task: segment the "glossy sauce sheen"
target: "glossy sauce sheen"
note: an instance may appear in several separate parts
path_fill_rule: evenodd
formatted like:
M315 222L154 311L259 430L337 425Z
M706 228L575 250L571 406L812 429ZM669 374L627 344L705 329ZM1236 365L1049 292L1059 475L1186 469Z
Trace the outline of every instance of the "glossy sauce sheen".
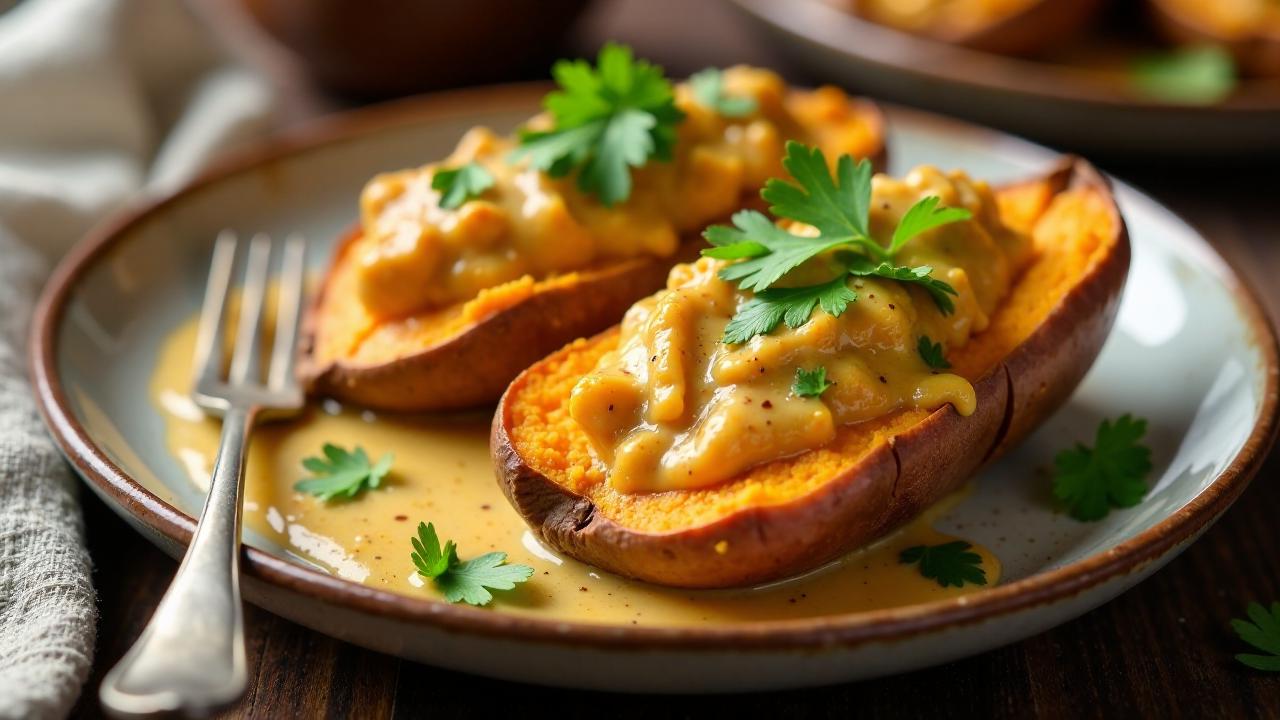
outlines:
M726 117L700 103L686 83L675 86L675 104L686 116L677 127L673 157L665 161L655 157L634 172L630 197L610 207L580 190L573 175L556 179L531 167L526 159L512 159L517 142L480 127L470 131L444 162L376 176L362 192L358 295L365 308L376 317L397 317L424 309L472 299L484 290L529 277L541 279L604 262L639 257L669 257L679 249L681 237L740 207L742 197L783 172L780 162L787 139L822 143L834 152L859 154L871 131L849 108L848 96L832 87L810 93L791 93L778 75L763 69L735 67L723 73L723 91L727 96L753 100L756 110L742 117ZM494 178L492 187L454 209L443 209L431 182L438 170L477 162ZM548 119L540 115L530 124L541 127Z
M943 206L970 209L973 218L935 228L907 242L896 261L909 267L925 266L956 290L953 313L943 314L924 289L873 277L850 278L846 283L858 296L838 318L816 308L805 323L793 329L781 324L770 333L733 346L721 341L728 322L752 296L716 275L726 264L707 258L672 269L667 289L635 305L623 321L619 349L606 355L574 388L568 409L590 439L593 452L608 468L608 483L623 493L703 488L731 479L751 467L821 447L836 437L836 427L876 419L902 408L933 410L950 402L965 417L976 409L976 393L966 378L928 366L918 350L922 336L947 348L958 348L983 329L1030 252L1030 238L1005 228L988 185L925 165L900 180L881 175L874 178L869 222L874 238L889 237L908 208L925 197L938 197ZM832 258L819 257L784 278L798 286L824 282L834 277ZM819 397L801 396L792 390L798 370L813 371L821 367L832 386Z
M349 580L413 597L439 598L437 591L414 574L409 543L419 521L433 521L442 536L457 541L462 559L490 551L507 551L510 561L534 567L534 577L514 591L497 594L494 610L558 620L623 625L667 626L822 616L935 601L973 592L977 587L943 588L897 560L902 549L921 544L936 544L955 539L932 529L932 522L959 497L948 500L898 533L821 571L763 588L727 591L683 591L627 580L559 556L539 545L517 514L507 504L494 479L488 449L489 414L414 419L378 416L330 404L310 408L299 420L262 426L255 432L249 458L244 517L248 528L279 544L300 561ZM203 418L188 397L195 332L194 319L177 329L164 344L151 384L152 399L166 422L166 443L194 484L206 488L220 429L216 421ZM363 446L374 459L391 451L396 463L382 489L366 492L353 501L324 503L294 491L291 486L302 477L301 459L319 453L324 442ZM985 548L976 547L991 585L999 579L999 561Z

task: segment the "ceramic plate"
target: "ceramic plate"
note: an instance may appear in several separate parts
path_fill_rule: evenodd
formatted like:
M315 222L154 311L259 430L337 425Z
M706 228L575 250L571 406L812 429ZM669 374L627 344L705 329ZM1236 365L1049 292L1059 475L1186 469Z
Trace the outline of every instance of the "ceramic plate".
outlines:
M971 50L914 36L858 19L826 0L734 0L733 4L778 46L822 77L872 95L1007 128L1057 145L1117 154L1155 157L1246 155L1280 150L1280 82L1262 80L1244 81L1231 97L1212 105L1172 105L1133 93L1123 70L1093 69L1062 63L1032 61Z
M295 561L261 537L248 534L243 587L247 600L309 627L367 647L446 667L514 680L579 687L639 691L736 691L813 685L893 673L956 659L1029 636L1084 613L1144 579L1188 545L1238 497L1271 443L1276 405L1276 343L1254 297L1204 239L1165 208L1120 182L1116 192L1132 232L1133 267L1115 331L1075 397L1016 452L981 473L973 495L943 520L942 531L963 526L965 537L993 549L1005 568L1000 585L962 598L893 609L801 620L663 627L557 622L399 595L346 581ZM354 220L356 194L372 174L446 155L463 130L478 123L507 129L533 111L542 87L510 87L439 95L328 121L212 172L182 191L120 218L88 237L55 273L37 316L33 346L33 382L51 430L89 487L141 532L176 557L188 542L201 498L164 444L162 418L148 400L148 381L163 337L198 310L212 239L224 226L246 233L299 231L312 240L312 261L319 268L333 239ZM1113 513L1101 523L1080 523L1054 511L1040 470L1063 445L1090 438L1099 419L1127 413L1148 417L1155 465L1150 496L1135 509ZM895 173L925 161L998 181L1039 173L1054 162L1054 153L1010 137L910 111L891 110L890 152Z

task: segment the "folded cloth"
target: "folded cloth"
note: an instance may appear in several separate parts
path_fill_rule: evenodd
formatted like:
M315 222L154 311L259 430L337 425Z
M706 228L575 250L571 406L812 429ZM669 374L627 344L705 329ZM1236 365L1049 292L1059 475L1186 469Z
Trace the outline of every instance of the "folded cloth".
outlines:
M159 192L187 178L216 153L267 130L274 105L268 82L230 62L193 10L177 0L25 0L6 12L7 0L0 0L0 237L0 718L60 717L68 714L88 673L94 646L96 609L75 483L37 416L25 374L25 339L35 295L56 258L92 225L141 194Z

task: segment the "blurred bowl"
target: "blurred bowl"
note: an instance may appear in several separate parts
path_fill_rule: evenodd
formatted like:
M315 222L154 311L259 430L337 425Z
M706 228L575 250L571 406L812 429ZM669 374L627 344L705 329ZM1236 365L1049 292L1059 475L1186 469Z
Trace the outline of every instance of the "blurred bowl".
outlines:
M242 5L263 29L296 54L313 77L328 88L348 96L387 97L433 89L545 75L565 35L591 0L467 0L463 1L347 0L241 0Z
M1225 100L1206 104L1182 104L1136 91L1128 63L1094 65L1045 59L1035 60L999 55L939 42L870 23L822 0L730 0L771 43L821 79L873 97L945 113L1032 137L1054 146L1112 158L1139 158L1164 161L1245 159L1268 162L1280 153L1280 81L1259 79L1244 80Z

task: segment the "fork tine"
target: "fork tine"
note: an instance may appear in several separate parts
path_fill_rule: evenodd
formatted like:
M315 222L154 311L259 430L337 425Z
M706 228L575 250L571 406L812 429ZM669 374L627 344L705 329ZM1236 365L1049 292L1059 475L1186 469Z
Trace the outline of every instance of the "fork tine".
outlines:
M219 235L215 244L205 295L199 321L195 357L196 379L198 383L218 382L221 373L223 338L222 330L236 254L238 240L234 231L224 230Z
M296 350L298 326L304 290L306 245L302 237L295 234L286 238L278 288L278 304L274 344L268 377L268 387L277 390L291 386L295 382L291 372L293 356Z
M244 284L241 296L240 314L233 357L227 381L232 385L243 384L247 381L259 382L261 355L259 345L263 311L266 293L271 252L271 242L268 236L261 234L254 237L251 243L247 260Z

